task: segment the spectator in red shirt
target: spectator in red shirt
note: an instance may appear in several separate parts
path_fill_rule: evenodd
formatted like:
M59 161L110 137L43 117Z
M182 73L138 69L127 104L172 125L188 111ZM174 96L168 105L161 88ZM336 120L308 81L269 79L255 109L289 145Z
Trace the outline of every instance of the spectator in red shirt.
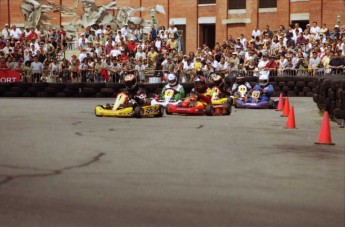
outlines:
M64 26L61 25L60 28L57 33L58 33L59 37L59 39L60 43L64 46L67 46L66 37L66 31L64 30Z
M136 43L135 43L133 38L131 38L129 42L128 41L127 46L129 51L129 55L132 57L136 56L135 55Z
M269 70L270 70L270 74L268 75L275 76L277 75L277 71L278 65L276 61L274 56L269 56L269 62L266 64L265 68Z
M28 42L32 41L30 40L33 39L37 40L39 38L37 33L36 33L34 28L31 28L30 32L27 38Z

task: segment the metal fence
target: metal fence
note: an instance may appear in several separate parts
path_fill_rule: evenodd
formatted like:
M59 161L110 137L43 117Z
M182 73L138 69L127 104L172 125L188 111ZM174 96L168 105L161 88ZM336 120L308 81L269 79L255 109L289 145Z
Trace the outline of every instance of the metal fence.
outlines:
M118 71L113 71L105 69L101 70L89 69L85 70L61 69L52 71L50 70L45 70L38 72L33 72L27 69L18 70L21 72L21 82L26 82L33 83L37 82L60 83L105 83L109 82L116 83L122 83L126 74L133 74L137 76L137 80L143 83L165 83L167 75L174 72L177 76L180 82L192 82L196 76L204 76L207 82L211 82L213 74L219 74L225 78L234 78L240 75L247 77L258 77L263 74L267 74L271 77L278 76L278 77L291 76L316 76L345 74L345 67L341 67L330 67L326 69L322 68L296 69L277 69L254 70L228 70L220 72L199 71L193 70L184 70L172 72L161 70L157 70L149 69L140 71L136 70L126 71L122 70Z

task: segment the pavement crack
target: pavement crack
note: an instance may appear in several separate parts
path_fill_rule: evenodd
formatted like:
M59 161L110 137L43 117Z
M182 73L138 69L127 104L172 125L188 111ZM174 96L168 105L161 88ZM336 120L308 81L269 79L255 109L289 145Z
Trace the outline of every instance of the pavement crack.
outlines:
M200 125L195 129L199 129L203 127L205 125Z
M64 167L59 169L49 170L43 170L48 172L44 173L28 174L6 175L2 175L3 179L1 180L0 181L0 186L9 183L15 179L26 178L45 177L63 174L64 171L85 167L90 165L100 160L101 157L105 155L105 153L101 152L87 162L75 165ZM17 169L24 169L41 170L37 168L32 168L16 166L8 165L0 165L0 167L3 167Z

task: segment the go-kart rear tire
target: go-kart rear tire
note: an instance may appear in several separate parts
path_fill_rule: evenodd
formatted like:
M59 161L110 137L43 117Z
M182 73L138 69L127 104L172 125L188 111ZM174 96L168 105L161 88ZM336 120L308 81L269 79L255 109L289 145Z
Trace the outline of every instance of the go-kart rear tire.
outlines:
M161 106L159 108L159 112L156 116L155 114L154 117L162 117L164 114L164 108L165 107Z
M133 116L136 118L142 118L144 114L144 110L140 107L142 106L136 106L134 109Z
M273 109L274 107L274 100L270 99L268 103L268 105L269 109Z
M226 103L225 105L224 103L224 107L225 113L222 115L230 115L232 111L232 109L231 105L228 104L230 103Z
M213 116L214 110L213 106L210 104L206 106L205 110L205 114L208 116Z

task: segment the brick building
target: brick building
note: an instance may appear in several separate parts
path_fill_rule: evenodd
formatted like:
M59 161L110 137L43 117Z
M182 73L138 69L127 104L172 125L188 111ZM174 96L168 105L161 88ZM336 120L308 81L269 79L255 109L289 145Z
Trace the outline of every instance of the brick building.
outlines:
M159 4L165 7L166 15L157 15L158 23L167 27L170 22L174 22L178 29L183 31L186 52L195 50L196 48L204 43L212 47L215 42L221 42L227 38L230 34L234 37L238 36L242 33L247 37L249 37L253 29L257 27L262 31L267 23L273 31L278 29L281 24L286 27L293 22L299 22L302 28L308 23L317 22L319 26L323 23L327 24L327 28L332 28L340 18L342 26L344 24L345 16L345 0L154 0L117 0L118 6L147 7ZM3 25L6 23L23 25L23 17L20 10L20 6L22 1L0 0L0 6L1 10L0 19L0 24ZM59 13L50 13L52 18L51 23L55 25L66 24L72 19ZM75 0L51 0L49 1L68 6L74 6ZM110 2L109 0L97 0L97 5L104 4ZM149 13L137 13L137 16L142 16L149 19ZM82 12L81 4L79 3L77 11L78 13Z

